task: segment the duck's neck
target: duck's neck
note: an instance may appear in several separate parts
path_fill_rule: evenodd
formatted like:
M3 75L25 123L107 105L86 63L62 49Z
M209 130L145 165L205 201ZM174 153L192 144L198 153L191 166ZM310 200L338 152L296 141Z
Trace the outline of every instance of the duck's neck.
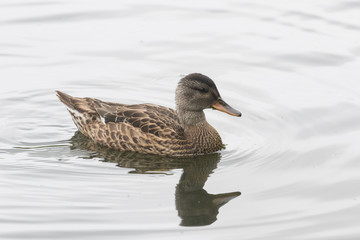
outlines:
M188 139L192 142L196 143L196 149L197 153L208 153L217 151L222 149L223 146L220 135L218 133L206 120L205 115L203 111L199 111L195 112L191 111L182 112L177 110L178 117L183 128L187 139Z
M200 125L207 123L204 112L202 111L193 111L177 109L177 114L179 118L180 122L185 131L187 128L191 128L195 126Z

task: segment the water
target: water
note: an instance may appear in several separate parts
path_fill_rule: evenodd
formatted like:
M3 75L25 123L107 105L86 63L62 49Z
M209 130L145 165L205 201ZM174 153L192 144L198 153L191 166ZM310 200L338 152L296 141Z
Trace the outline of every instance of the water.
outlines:
M310 1L292 2L279 0L271 1L120 1L28 1L1 1L0 14L1 37L0 42L1 109L0 124L0 239L144 239L328 239L359 239L360 201L359 149L360 127L360 41L360 5L355 1ZM227 146L225 151L189 161L119 153L100 148L78 135L67 111L55 96L54 90L61 90L75 96L86 96L125 103L151 102L174 108L174 90L180 77L191 72L200 72L214 79L223 98L243 113L243 118L235 118L216 111L206 110L207 120L218 130Z

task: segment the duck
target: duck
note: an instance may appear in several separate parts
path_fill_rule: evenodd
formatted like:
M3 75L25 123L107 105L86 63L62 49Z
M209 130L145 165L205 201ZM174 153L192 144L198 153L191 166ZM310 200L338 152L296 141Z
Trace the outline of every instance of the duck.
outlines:
M175 92L175 99L176 109L148 103L131 105L111 102L107 102L92 98L87 97L83 98L71 96L60 91L56 91L58 98L67 108L78 130L97 144L121 151L136 152L144 154L150 154L170 156L188 156L201 155L216 152L223 149L224 145L218 132L207 121L205 116L204 109L212 108L236 117L241 117L241 112L233 108L223 100L213 80L203 74L197 73L193 73L187 75L180 79Z

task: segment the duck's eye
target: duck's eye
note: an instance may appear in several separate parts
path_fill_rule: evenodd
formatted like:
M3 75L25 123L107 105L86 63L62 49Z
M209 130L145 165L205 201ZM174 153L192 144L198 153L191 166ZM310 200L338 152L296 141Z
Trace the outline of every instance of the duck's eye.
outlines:
M208 88L200 87L189 87L192 89L198 91L202 93L206 93L210 90Z
M202 93L207 93L208 91L208 89L204 88L198 88L196 89Z

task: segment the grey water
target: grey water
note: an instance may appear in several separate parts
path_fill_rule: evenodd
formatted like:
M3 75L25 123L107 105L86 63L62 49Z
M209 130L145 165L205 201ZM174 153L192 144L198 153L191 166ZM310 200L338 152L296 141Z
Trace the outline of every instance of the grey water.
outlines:
M360 4L355 1L338 0L298 1L272 0L178 1L155 0L150 2L142 0L70 1L6 0L0 3L0 239L175 239L360 239L360 147ZM194 71L212 77L225 101L244 114L239 119L217 111L206 110L207 121L217 129L227 147L218 153L186 159L178 159L137 154L122 153L97 146L77 132L66 109L55 96L55 90L60 90L75 96L99 98L103 100L130 104L150 102L174 108L174 88L181 77Z

